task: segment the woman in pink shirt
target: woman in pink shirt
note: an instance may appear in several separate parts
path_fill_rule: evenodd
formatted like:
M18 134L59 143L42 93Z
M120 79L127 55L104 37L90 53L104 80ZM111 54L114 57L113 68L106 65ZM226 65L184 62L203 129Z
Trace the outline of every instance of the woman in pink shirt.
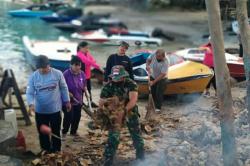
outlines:
M94 107L99 107L92 101L91 88L91 67L93 67L103 72L103 71L100 67L100 65L96 63L96 61L89 51L89 47L87 42L83 41L82 42L78 44L77 51L77 55L81 60L83 64L82 65L82 70L85 72L87 85L87 89L90 95L91 105Z
M214 57L213 52L212 45L209 39L209 43L201 46L201 48L204 48L206 50L204 58L203 63L204 64L209 67L214 71L214 75L215 73L214 68ZM205 95L209 96L210 94L209 90L210 88L211 82L213 86L216 93L216 83L215 74L210 81L207 86L206 88Z

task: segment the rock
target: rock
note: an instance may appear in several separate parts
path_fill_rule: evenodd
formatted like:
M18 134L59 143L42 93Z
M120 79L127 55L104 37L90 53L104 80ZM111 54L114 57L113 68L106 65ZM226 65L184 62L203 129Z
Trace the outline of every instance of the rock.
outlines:
M207 157L208 159L208 154L202 151L201 151L198 156L199 156L199 160L202 161L206 161Z
M238 162L238 166L245 166L243 162L240 160L236 161Z
M0 149L1 149L0 153L4 155L15 155L17 151L15 149L16 141L15 136L15 132L11 122L3 121L5 120L0 120Z
M150 125L142 125L143 132L144 130L146 134L150 134L152 131L152 127L151 129Z
M247 109L245 109L239 113L236 117L235 124L239 126L236 127L241 127L243 125L247 125L248 124L247 119L248 115L246 114L248 114Z
M208 144L219 144L221 140L220 129L212 123L208 121L207 121L202 124L203 125L197 126L195 126L191 129L191 133L190 131L184 135L188 135L192 141L193 141L199 144L200 145L206 146Z
M40 165L41 159L36 159L32 161L32 164L35 166L37 166L39 163Z
M238 152L243 160L247 160L249 158L250 154L250 146L248 145L249 146L246 145L244 146L239 146L242 148L238 148L239 152Z
M247 159L245 162L245 164L246 166L250 165L250 159Z
M21 160L11 157L2 155L0 155L0 166L22 166L23 164Z

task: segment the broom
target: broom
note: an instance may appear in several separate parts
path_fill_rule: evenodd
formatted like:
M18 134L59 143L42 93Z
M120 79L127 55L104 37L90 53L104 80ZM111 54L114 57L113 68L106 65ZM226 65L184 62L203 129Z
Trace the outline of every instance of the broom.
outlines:
M150 80L150 73L148 73L148 83L149 93L148 102L146 108L147 112L146 113L145 119L148 120L153 119L153 118L155 114L155 106L151 91Z

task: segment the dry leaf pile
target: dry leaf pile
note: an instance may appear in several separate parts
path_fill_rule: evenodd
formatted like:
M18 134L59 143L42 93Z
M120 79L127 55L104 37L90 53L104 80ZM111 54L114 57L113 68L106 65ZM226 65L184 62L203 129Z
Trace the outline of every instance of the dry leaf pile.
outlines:
M32 164L36 166L38 165L45 166L97 166L102 164L103 154L107 138L108 132L98 129L96 130L89 130L87 135L79 139L78 144L79 142L81 146L76 149L71 148L69 144L63 151L59 153L53 154L42 155L40 159L33 160ZM143 137L145 141L145 148L146 152L152 152L156 150L156 144L163 136L164 130L171 128L176 128L180 120L176 118L167 117L163 115L158 115L155 120L145 121L141 123L141 128L143 133ZM133 146L133 143L128 130L125 126L121 132L120 139L120 143L118 147L117 154L119 160L127 160L131 161L135 159L135 150ZM85 141L80 141L81 139ZM72 143L74 144L74 140Z

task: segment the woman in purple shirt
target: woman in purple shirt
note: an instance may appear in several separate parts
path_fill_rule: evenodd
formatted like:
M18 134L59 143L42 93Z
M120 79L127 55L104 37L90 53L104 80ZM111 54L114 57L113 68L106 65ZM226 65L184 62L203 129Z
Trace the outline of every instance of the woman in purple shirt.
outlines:
M73 136L79 136L77 132L81 116L81 110L83 103L83 96L85 89L86 82L86 78L85 75L81 69L81 60L80 58L76 56L72 56L72 58L70 64L71 64L70 68L66 70L63 74L67 84L69 91L70 100L72 105L72 109L68 112L67 109L63 107L64 116L63 123L63 128L62 132L64 138L65 137L70 127L70 134Z

